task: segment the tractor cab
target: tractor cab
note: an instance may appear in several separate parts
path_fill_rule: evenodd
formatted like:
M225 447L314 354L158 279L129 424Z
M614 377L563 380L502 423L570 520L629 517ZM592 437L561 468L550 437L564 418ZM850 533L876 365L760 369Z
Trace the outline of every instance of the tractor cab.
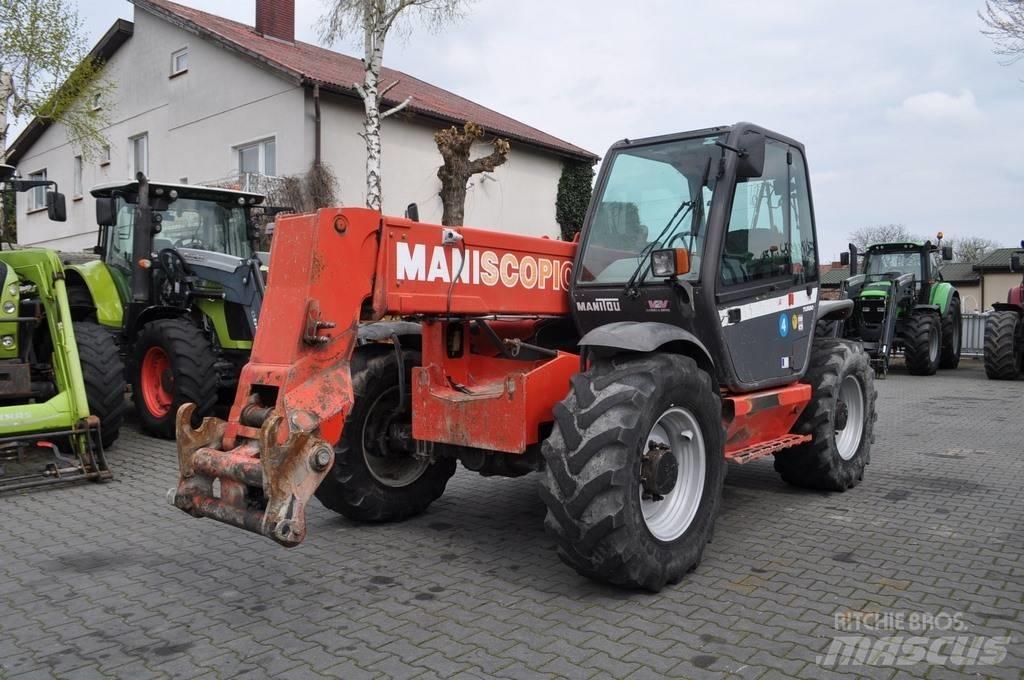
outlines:
M865 285L862 296L885 296L892 280L909 274L913 276L915 291L919 301L926 303L930 298L930 292L933 285L943 280L940 270L940 256L942 261L948 261L953 259L952 247L948 246L941 246L942 232L938 236L938 245L928 241L923 243L915 242L876 244L870 246L864 254L863 263L863 273L865 277Z

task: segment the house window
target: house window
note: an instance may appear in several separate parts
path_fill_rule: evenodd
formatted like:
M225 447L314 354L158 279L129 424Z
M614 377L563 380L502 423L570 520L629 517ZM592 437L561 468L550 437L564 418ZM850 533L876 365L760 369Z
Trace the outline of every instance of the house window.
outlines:
M188 69L188 48L186 47L173 52L171 56L171 70L170 75L173 76L186 72Z
M49 187L43 186L31 188L28 194L28 211L33 211L42 209L46 207L46 194ZM45 168L39 171L29 174L27 178L31 181L47 180L47 172Z
M109 164L111 160L111 150L109 145L104 145L101 150L99 166L105 166Z
M244 175L259 175L276 176L276 140L271 138L237 147L239 174Z
M148 176L149 172L148 167L148 134L144 133L133 137L129 141L129 145L131 152L131 176L134 178L139 171Z
M73 159L73 198L81 198L83 194L83 160L82 156L75 156Z

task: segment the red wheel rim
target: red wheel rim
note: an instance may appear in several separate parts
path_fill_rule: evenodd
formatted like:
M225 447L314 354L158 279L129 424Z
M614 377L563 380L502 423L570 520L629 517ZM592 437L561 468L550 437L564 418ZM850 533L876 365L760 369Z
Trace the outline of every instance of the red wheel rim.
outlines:
M167 415L171 410L173 399L173 377L170 361L166 352L161 347L151 347L144 356L140 372L140 391L147 410L155 417L161 418Z

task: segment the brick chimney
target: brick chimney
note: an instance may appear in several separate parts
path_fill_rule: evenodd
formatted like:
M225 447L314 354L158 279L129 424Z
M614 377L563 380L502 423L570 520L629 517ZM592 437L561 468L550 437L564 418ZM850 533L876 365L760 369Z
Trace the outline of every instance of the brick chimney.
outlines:
M255 0L256 10L255 31L267 37L273 38L292 43L294 42L294 24L295 4L294 0Z

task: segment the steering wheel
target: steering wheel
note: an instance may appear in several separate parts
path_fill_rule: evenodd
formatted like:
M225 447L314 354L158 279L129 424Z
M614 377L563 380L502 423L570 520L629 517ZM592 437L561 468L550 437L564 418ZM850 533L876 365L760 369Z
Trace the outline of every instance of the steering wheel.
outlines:
M672 248L672 244L677 240L681 241L686 238L690 236L690 232L675 232L665 243L662 249L668 249Z
M157 288L160 300L172 306L184 306L187 301L187 292L180 284L184 283L190 274L188 266L178 251L170 247L160 250L157 256L158 274Z
M174 242L174 248L192 248L202 250L208 250L204 242L197 238L193 237L182 237Z

